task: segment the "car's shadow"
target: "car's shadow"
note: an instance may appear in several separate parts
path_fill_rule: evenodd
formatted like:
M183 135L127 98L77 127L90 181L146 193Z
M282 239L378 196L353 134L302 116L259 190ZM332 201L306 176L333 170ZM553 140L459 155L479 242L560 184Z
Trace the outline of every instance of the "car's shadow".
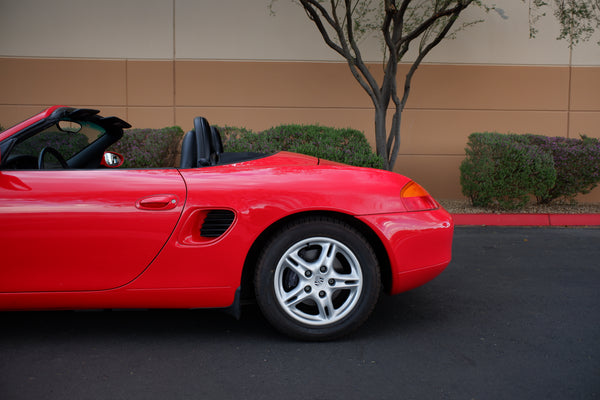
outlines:
M0 331L0 339L6 341L23 339L28 337L33 339L42 337L58 339L76 336L86 336L90 338L147 337L179 337L193 335L197 337L221 335L235 335L242 332L250 337L258 335L270 335L271 329L255 306L245 306L239 321L221 310L125 310L67 311L2 312L1 317L3 327Z
M67 340L75 336L106 340L122 338L171 339L190 337L198 339L220 337L243 340L290 340L275 331L263 317L256 304L242 306L241 318L237 320L222 310L203 309L195 310L115 310L81 311L42 311L4 312L0 314L3 327L0 331L0 340L6 343L29 339L43 339ZM417 290L395 296L382 296L373 313L365 325L348 337L354 339L363 339L397 334L401 331L416 329L424 325L434 324L447 317L445 309L433 297L433 292Z

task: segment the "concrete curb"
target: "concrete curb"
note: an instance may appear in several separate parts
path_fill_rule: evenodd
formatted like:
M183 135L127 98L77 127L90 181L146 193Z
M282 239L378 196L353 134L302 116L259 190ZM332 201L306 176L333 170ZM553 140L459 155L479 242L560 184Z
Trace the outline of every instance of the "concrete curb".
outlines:
M466 226L473 225L480 226L484 225L495 226L600 226L600 214L452 214L456 226Z

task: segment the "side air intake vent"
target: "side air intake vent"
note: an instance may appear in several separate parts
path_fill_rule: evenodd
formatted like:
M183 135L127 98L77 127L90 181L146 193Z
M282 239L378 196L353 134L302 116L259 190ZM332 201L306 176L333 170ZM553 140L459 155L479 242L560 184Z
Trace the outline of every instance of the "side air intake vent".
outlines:
M220 236L226 232L232 224L236 215L232 211L228 210L210 210L206 216L201 228L200 233L201 237L210 238L216 238Z

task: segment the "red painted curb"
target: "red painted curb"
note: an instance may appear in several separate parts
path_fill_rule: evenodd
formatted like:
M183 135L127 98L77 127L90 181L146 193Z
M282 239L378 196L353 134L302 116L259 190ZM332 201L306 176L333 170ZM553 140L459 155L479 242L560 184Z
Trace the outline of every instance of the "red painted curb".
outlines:
M600 214L452 214L455 225L459 226L478 225L503 226L600 226Z
M550 214L550 224L553 226L600 226L600 214Z

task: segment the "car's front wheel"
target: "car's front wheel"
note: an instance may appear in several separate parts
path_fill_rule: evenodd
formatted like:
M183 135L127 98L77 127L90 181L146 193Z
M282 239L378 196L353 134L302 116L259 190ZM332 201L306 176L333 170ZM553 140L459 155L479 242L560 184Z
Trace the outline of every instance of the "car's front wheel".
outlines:
M351 226L333 219L312 217L302 219L288 225L279 231L265 247L256 268L255 285L257 300L264 315L275 328L293 337L308 340L329 340L346 334L355 329L367 319L376 304L381 287L379 270L373 249L363 236Z

